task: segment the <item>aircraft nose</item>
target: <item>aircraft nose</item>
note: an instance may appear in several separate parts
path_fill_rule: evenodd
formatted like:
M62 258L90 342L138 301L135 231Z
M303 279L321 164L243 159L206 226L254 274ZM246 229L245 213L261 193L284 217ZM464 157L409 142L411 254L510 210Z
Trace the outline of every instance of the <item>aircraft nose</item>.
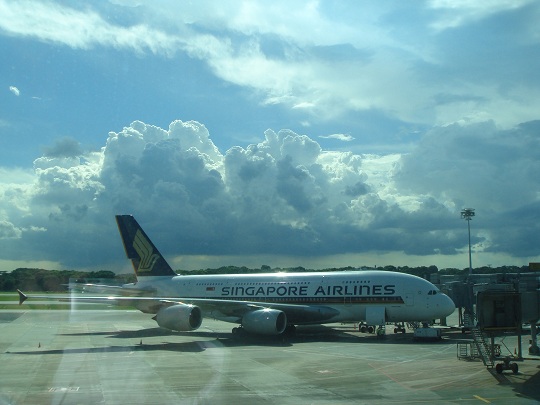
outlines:
M441 309L443 313L444 311L444 317L451 315L455 310L455 305L451 298L444 294L441 295L443 298L441 305Z

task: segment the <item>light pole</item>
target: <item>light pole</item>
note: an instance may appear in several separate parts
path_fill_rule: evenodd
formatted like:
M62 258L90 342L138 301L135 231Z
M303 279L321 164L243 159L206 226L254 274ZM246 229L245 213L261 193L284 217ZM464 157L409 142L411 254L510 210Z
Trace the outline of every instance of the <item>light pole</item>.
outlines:
M467 284L468 293L467 296L467 304L465 305L464 324L466 326L474 325L474 294L473 290L472 269L471 241L470 234L470 223L471 219L475 216L475 210L471 208L466 208L461 211L461 218L466 220L468 225L468 234L469 256L469 274Z
M468 235L469 257L469 277L472 273L472 263L471 246L470 225L471 218L475 216L475 210L471 208L466 208L461 211L461 218L466 220L468 225Z

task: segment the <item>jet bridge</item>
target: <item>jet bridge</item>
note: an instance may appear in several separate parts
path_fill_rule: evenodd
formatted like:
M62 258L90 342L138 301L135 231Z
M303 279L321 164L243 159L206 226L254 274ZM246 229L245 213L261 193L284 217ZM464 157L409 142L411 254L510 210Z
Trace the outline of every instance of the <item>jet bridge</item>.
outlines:
M528 322L531 328L531 337L529 350L529 354L536 355L540 355L540 350L537 343L537 324L540 318L540 297L539 299L540 289L535 291L528 291L521 293L522 309L522 317L523 321Z
M498 353L494 341L494 336L500 336L508 332L516 333L518 338L518 348L517 359L523 359L522 352L521 338L523 318L522 301L522 294L516 291L508 291L486 290L478 293L477 298L478 323L472 329L473 338L483 361L485 365L489 368L493 367L495 359ZM513 356L509 355L497 364L495 368L498 373L502 373L503 370L512 370L515 374L519 371L516 363L511 362ZM484 334L487 334L490 339L490 345L485 341Z

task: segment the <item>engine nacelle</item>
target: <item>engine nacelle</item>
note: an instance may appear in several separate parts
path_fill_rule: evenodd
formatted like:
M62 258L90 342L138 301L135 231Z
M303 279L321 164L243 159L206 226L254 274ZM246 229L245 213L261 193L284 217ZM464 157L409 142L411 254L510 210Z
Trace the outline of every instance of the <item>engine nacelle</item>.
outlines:
M242 319L242 325L245 330L252 333L268 335L278 335L284 332L287 325L287 318L285 313L279 310L271 309L260 309L245 314Z
M157 322L160 327L176 331L191 331L199 328L202 322L202 312L200 308L194 305L179 304L161 308L153 318Z

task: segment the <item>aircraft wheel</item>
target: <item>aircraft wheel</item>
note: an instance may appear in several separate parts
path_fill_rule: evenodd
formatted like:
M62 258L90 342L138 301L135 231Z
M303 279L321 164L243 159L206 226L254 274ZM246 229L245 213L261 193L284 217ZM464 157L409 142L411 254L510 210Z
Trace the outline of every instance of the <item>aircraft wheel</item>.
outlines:
M499 364L497 364L495 368L497 373L500 374L503 372L503 366L500 362Z
M511 369L514 374L517 374L518 372L518 364L514 363L511 364Z
M366 331L366 327L367 326L363 325L361 327L360 325L360 329L359 327L361 333L365 333Z
M394 334L397 334L398 332L398 328L394 328Z
M367 328L367 332L369 333L373 333L374 332L374 328L372 326L368 326Z

